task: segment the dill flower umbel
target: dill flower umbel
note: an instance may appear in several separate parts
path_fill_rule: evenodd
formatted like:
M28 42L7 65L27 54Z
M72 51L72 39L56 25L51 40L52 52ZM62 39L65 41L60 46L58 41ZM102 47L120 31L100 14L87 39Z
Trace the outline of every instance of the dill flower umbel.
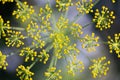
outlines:
M3 5L4 4L7 2L13 2L15 0L0 0L0 3L1 1Z
M4 21L1 15L0 16L0 40L2 36L5 37L6 35L5 30L11 29L10 28L10 21L7 21L7 23L4 23Z
M89 52L97 50L94 48L100 45L97 43L99 39L99 37L95 37L95 34L93 32L91 36L87 34L86 36L81 39L80 38L80 42L82 42L82 48L84 48Z
M52 14L52 11L49 5L47 4L46 3L45 8L40 8L40 11L38 15L40 16L41 20L49 20Z
M30 6L26 3L28 2L20 3L22 2L17 2L16 4L18 8L18 9L13 11L12 15L15 15L17 19L21 19L22 21L23 22L24 22L29 19L31 18L33 17L31 17L34 12L33 6Z
M0 52L0 68L4 68L2 69L6 70L6 68L8 65L8 63L6 61L6 55L3 55L1 51Z
M101 13L97 8L96 10L94 18L93 17L93 22L97 23L96 24L96 28L99 28L100 30L107 29L111 27L111 24L113 24L113 20L115 19L114 12L113 11L109 11L107 7L103 6L102 7Z
M114 39L112 39L109 35L108 38L108 44L109 46L110 52L111 54L114 50L118 56L119 59L120 57L120 33L116 34L114 34Z
M93 63L89 68L91 71L93 78L102 77L102 75L106 76L109 69L108 65L110 65L110 61L105 62L106 58L105 56L97 59L93 59L92 62Z
M26 62L30 59L32 61L34 61L34 59L37 55L37 52L33 50L35 49L31 49L30 47L26 47L22 49L21 50L19 55L21 56L25 56L25 62Z
M50 80L62 80L62 76L60 75L61 71L62 70L57 70L56 72L56 67L52 67L48 69L47 72L44 73L45 76Z
M29 67L26 67L26 69L23 65L19 65L21 66L18 66L17 70L16 68L17 73L17 77L18 75L20 79L23 80L33 80L32 77L34 74L34 73L29 70Z
M57 6L59 11L64 11L68 10L69 6L72 6L73 5L72 0L56 0L56 8Z
M68 36L67 36L62 33L58 33L60 32L56 33L58 32L55 33L50 35L50 38L53 39L53 47L55 50L55 55L60 59L62 56L61 57L63 49L68 46L70 41Z
M46 52L47 51L43 49L40 53L39 55L38 53L38 57L41 63L42 62L42 60L45 65L47 61L48 61L49 57L49 54Z
M93 6L94 5L92 0L79 0L76 4L77 9L79 13L84 14L86 13L87 15L89 12L93 12L92 8Z
M68 74L72 74L70 75L75 76L76 72L82 72L84 69L84 65L82 61L80 61L74 56L72 61L69 61L67 66L66 66L68 70Z
M33 39L32 44L33 45L37 48L41 48L45 46L45 42L46 41L42 40L42 36L40 35L42 31L40 27L39 25L38 27L38 24L32 21L31 20L30 25L29 23L26 29L27 32L29 37L31 37Z
M25 37L20 33L22 32L17 31L7 30L7 34L8 36L9 37L5 38L6 42L6 44L9 48L11 46L14 47L12 46L19 47L21 46L24 45L24 42L22 41Z

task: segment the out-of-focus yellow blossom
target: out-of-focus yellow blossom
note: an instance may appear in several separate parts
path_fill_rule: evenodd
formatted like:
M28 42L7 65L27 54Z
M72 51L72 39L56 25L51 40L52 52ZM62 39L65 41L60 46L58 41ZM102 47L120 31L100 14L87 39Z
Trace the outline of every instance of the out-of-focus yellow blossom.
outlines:
M57 7L59 11L66 11L70 8L68 7L73 5L72 0L56 0L56 7Z
M56 67L52 67L48 69L47 72L44 73L45 76L50 80L62 80L62 76L60 75L61 71L62 70L57 70L56 72Z
M74 56L72 61L69 61L67 66L68 72L68 74L72 74L70 75L75 76L76 73L78 72L82 72L84 70L84 66L83 62L78 60L76 57L77 56Z
M37 24L38 23L34 23L32 20L29 25L28 23L28 25L26 29L27 33L28 31L28 36L30 36L33 40L32 45L33 45L37 48L41 48L45 46L45 41L40 38L42 38L41 34L42 30L41 29Z
M43 49L40 53L39 55L38 53L38 57L41 63L42 62L42 60L45 65L46 63L47 62L49 58L49 54L47 54L46 50Z
M93 12L92 7L94 6L93 1L94 0L80 0L76 3L77 11L78 9L79 13L84 14L88 14L89 12Z
M108 65L110 65L110 61L105 62L106 58L105 56L97 59L93 59L92 62L93 63L89 68L91 71L93 78L102 77L103 75L106 76L109 69Z
M115 3L116 1L117 0L112 0L112 3Z
M113 11L109 11L107 7L103 6L102 7L101 13L97 8L96 10L94 18L93 17L93 22L97 23L96 24L96 28L99 28L100 30L107 29L111 27L111 24L113 24L113 20L115 19L114 12Z
M22 2L24 3L18 2L16 4L18 8L18 9L13 11L12 15L15 15L17 19L21 19L22 21L23 22L24 22L29 19L32 18L32 15L34 12L33 6L30 6L26 3L28 2Z
M17 77L18 75L20 79L23 80L33 80L32 77L34 74L34 73L29 70L29 67L26 67L26 69L23 65L19 65L21 66L18 66L17 70L16 68L17 73Z
M37 52L32 49L28 47L26 47L22 49L21 50L19 55L21 56L25 56L25 62L27 62L30 58L31 61L35 61L34 60L37 55Z
M24 43L22 40L26 38L20 33L22 32L17 31L7 30L7 34L8 36L9 37L5 38L6 42L6 44L9 48L10 46L14 47L12 46L19 47L21 46L25 44Z
M82 48L84 48L89 52L95 51L96 49L94 48L100 45L97 43L99 39L99 37L95 37L95 34L93 32L91 36L88 35L88 34L84 37L82 37L84 38L79 41L82 42Z
M120 57L120 33L116 34L114 34L114 39L112 39L109 35L108 38L108 44L109 46L110 52L111 54L114 50L118 56L119 59Z
M4 4L7 2L13 2L15 0L0 0L0 3L1 1L3 5Z
M8 63L6 61L6 55L3 55L1 51L0 52L0 68L4 68L2 69L6 70L6 68L8 65Z
M5 37L6 35L5 30L11 29L10 28L10 21L7 21L7 23L4 23L4 21L1 15L0 16L0 40L2 36Z

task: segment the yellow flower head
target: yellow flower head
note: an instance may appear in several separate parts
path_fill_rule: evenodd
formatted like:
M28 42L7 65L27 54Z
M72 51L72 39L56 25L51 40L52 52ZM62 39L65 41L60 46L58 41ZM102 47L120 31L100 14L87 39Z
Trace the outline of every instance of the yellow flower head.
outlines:
M17 2L16 4L18 8L18 9L13 11L12 15L15 15L17 19L21 19L22 21L23 22L24 22L29 19L30 19L32 15L34 12L33 6L30 6L26 3L28 2L20 3L22 2Z
M91 36L90 36L87 34L84 38L80 40L82 43L82 48L86 48L88 52L95 51L96 50L95 47L100 45L97 43L99 39L99 37L95 37L95 34L93 32Z
M4 39L6 40L6 44L8 47L12 46L13 47L14 46L19 47L25 44L24 43L22 40L25 38L21 33L22 32L17 31L7 30L7 33L8 37Z
M80 35L83 34L82 27L81 25L74 23L73 23L71 27L70 25L71 34L76 38L80 38Z
M114 39L112 39L109 35L108 38L108 43L110 51L111 54L114 50L118 56L119 59L120 57L120 33L119 33L114 35Z
M8 20L7 23L4 23L4 21L1 15L0 16L0 40L2 35L3 37L6 36L5 30L11 29L10 28L10 22Z
M3 5L4 4L7 2L13 2L15 0L0 0L0 3L1 1Z
M93 76L93 78L102 77L102 75L106 76L109 69L108 65L110 65L110 61L105 62L106 58L105 56L97 59L93 59L92 62L93 64L88 68L90 69Z
M8 63L6 61L6 55L3 55L1 51L0 52L0 68L3 68L5 70L8 65Z
M56 0L56 7L60 8L57 10L61 11L65 11L68 10L69 6L72 6L73 5L72 0Z
M78 13L87 14L90 12L93 12L92 8L93 6L94 5L92 0L81 0L77 2L76 4L77 10L80 12Z
M111 24L113 24L113 20L115 19L114 12L113 11L109 11L107 7L103 6L101 12L97 9L96 10L95 15L93 19L93 22L96 22L96 28L99 28L100 30L107 29L111 27Z
M68 22L70 21L62 16L60 16L57 23L56 22L56 26L58 29L59 30L64 31L67 27L68 29Z
M40 8L39 16L41 17L41 20L49 20L50 16L51 18L52 12L52 11L49 5L47 4L46 3L45 8Z
M21 50L19 55L21 56L25 56L25 62L27 62L30 58L32 62L33 60L34 62L34 58L37 56L37 52L32 49L28 48L30 47L26 47Z
M47 62L49 58L49 54L47 54L46 50L42 50L38 56L38 57L40 60L40 62L44 61L43 62L45 65L46 63Z
M21 66L18 66L17 70L16 68L17 73L17 77L18 75L20 79L23 80L33 80L32 77L34 74L34 73L29 70L29 67L26 67L26 69L23 65L19 65Z
M33 40L32 45L33 45L37 48L41 48L45 46L45 41L40 39L42 38L41 34L42 30L41 29L39 25L38 27L38 24L32 21L31 20L30 25L29 23L26 29L27 32L29 37L31 37Z
M84 69L84 65L82 61L76 60L78 59L74 56L72 61L69 62L67 66L68 72L68 74L72 74L70 75L75 76L76 73L78 72L82 72Z
M62 33L57 32L52 34L51 33L50 38L53 39L53 48L55 49L55 53L58 58L59 58L63 57L61 56L62 52L63 49L64 51L64 48L68 46L70 41L68 36L67 36Z
M52 67L48 69L47 72L44 73L45 76L50 80L62 80L62 76L60 75L61 71L61 70L56 71L56 67Z

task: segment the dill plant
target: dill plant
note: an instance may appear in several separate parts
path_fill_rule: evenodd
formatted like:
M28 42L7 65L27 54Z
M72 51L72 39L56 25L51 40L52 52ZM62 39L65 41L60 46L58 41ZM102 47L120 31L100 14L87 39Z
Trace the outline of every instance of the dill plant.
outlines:
M13 11L12 15L16 17L16 19L19 19L22 23L26 23L27 21L27 26L25 27L14 27L10 25L10 21L4 22L4 21L1 15L0 16L0 40L3 36L4 37L6 42L4 43L9 47L16 47L20 49L15 52L20 56L24 56L25 58L24 62L27 62L32 61L31 65L27 66L21 65L16 69L17 73L17 76L22 80L33 80L34 72L31 71L31 68L38 62L45 64L46 64L50 57L52 57L50 64L44 75L47 78L44 80L63 80L63 78L61 75L62 70L56 68L58 60L62 59L66 59L67 64L66 68L69 75L75 76L77 72L81 72L81 75L84 69L85 71L85 66L83 62L77 59L77 57L79 54L81 50L78 49L77 46L76 42L78 41L83 45L81 45L83 49L87 50L89 52L95 51L96 47L100 46L99 41L99 36L97 36L94 32L90 35L87 34L83 37L80 36L84 33L83 29L90 25L87 25L83 26L77 23L76 22L80 15L88 14L90 13L94 13L94 17L91 23L96 23L96 28L99 28L102 32L102 30L110 28L113 23L114 18L115 20L114 12L108 10L107 6L103 6L101 11L100 12L97 8L95 11L91 8L99 2L99 0L94 0L96 1L90 0L79 0L73 4L72 0L55 0L58 11L58 12L62 14L59 16L58 20L54 21L55 19L53 12L54 11L51 7L50 0L46 0L46 4L45 6L40 8L38 13L34 10L34 6L28 5L27 2L22 2L18 0L0 0L4 5L7 2L16 2L16 4L18 8L17 9ZM108 72L110 63L112 63L104 56L102 57L98 57L98 59L89 59L91 63L90 67L89 65L89 71L90 69L93 78L102 77L102 76L106 76ZM114 50L118 55L118 59L120 57L119 52L120 54L120 33L116 33L114 37L114 39L109 36L108 37L108 42L104 42L109 46L110 52L111 54ZM76 11L77 9L78 13L73 21L70 21L66 16L68 11L70 6L76 6ZM8 65L9 67L9 65L6 60L6 58L8 58L12 52L8 53L8 55L4 55L0 50L0 68L2 68L5 70ZM32 39L31 46L29 46L25 45L24 40L25 39ZM25 35L21 32L25 31L27 35ZM112 0L113 3L115 3L115 0ZM52 53L49 51L53 49ZM37 50L39 49L40 51ZM54 55L49 55L52 54Z

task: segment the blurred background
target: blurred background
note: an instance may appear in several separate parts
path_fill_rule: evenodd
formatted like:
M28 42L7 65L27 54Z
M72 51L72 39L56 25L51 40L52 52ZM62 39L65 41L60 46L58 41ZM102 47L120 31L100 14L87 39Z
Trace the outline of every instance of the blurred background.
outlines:
M61 74L64 76L63 80L97 80L99 79L93 79L91 76L90 72L87 68L89 65L90 64L88 59L84 56L87 55L91 58L94 58L106 55L108 59L111 60L110 70L107 76L100 79L99 80L120 80L120 59L118 59L116 54L115 53L111 54L109 52L108 46L101 44L101 46L99 47L97 47L97 51L93 53L88 53L79 46L80 45L81 45L78 41L78 48L82 50L81 53L82 51L85 55L82 54L80 54L78 58L82 61L83 61L86 67L86 68L83 73L78 73L76 78L75 76L74 78L66 74L65 66L65 62L64 60L58 61L58 66L56 67L61 68L65 71ZM99 30L95 28L95 24L92 24L86 28L84 30L85 33L82 35L88 34L86 33L90 34L93 32L94 32L98 35L96 36L100 36L101 42L102 40L107 41L107 37L108 35L113 36L113 34L118 33L120 32L120 0L116 0L116 3L114 4L110 1L112 0L100 0L100 2L96 4L93 8L94 10L98 8L99 9L101 9L101 6L105 5L106 6L111 10L113 10L115 13L116 18L113 25L111 25L111 28L107 30L99 31ZM23 58L22 58L17 55L13 55L15 56L12 56L7 59L9 66L8 66L6 71L2 70L0 70L0 80L20 80L18 79L20 78L16 77L16 73L15 68L16 70L17 66L21 64L25 65L29 65L31 63L24 63ZM22 26L22 24L18 21L16 21L14 17L11 15L14 9L16 9L16 3L14 2L12 3L5 3L4 6L1 2L0 5L0 13L5 21L10 20L12 26ZM33 80L45 80L43 76L43 72L48 68L49 64L50 61L49 60L47 65L45 65L38 63L32 69L35 73ZM10 54L8 53L16 50L16 48L6 48L5 41L4 37L3 39L2 37L0 40L0 51L1 51L6 54ZM90 23L93 17L93 14L88 14L90 15L85 15L80 17L80 19L76 22L79 23L82 25L85 25L86 23ZM30 5L33 5L36 10L38 10L40 6L41 7L45 5L45 1L43 0L27 0L27 1ZM74 16L78 13L75 9L75 7L70 7L69 10L68 15L67 17L71 20L73 20ZM55 11L57 10L55 7L55 1L53 0L51 0L51 4ZM24 41L29 44L29 41L27 40ZM75 1L77 0L73 0L73 2ZM25 1L26 1L26 0L22 0Z

